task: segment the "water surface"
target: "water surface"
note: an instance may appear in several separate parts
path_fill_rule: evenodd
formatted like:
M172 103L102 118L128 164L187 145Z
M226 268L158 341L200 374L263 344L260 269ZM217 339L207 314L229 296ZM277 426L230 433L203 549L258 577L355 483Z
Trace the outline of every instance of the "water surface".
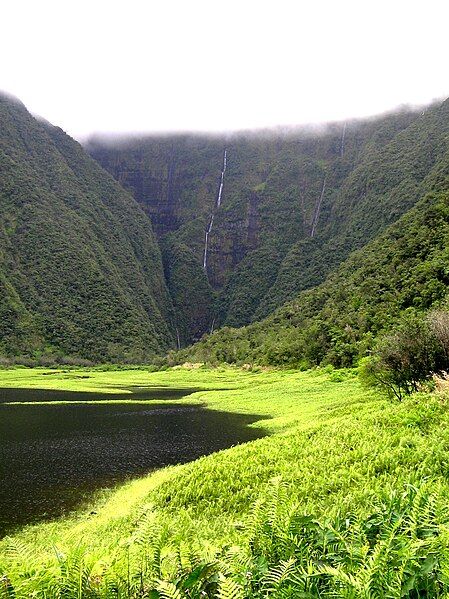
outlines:
M172 403L168 398L176 399L194 390L162 389L164 403L145 403L144 398L155 397L154 390L139 388L130 395L114 395L22 389L18 390L0 389L0 536L24 524L62 515L86 502L97 489L108 487L166 465L186 462L218 450L263 436L261 429L248 428L249 424L260 419L259 415L237 414L210 410L201 405ZM107 399L139 398L140 403L107 403ZM47 401L82 402L76 403L21 404L17 401ZM93 404L88 400L103 402Z

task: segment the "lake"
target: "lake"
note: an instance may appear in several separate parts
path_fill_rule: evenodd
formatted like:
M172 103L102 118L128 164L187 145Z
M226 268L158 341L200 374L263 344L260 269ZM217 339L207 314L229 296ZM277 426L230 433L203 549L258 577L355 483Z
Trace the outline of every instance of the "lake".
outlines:
M262 417L258 415L239 414L215 411L198 404L173 403L174 400L192 393L195 389L139 388L131 389L132 394L105 394L37 389L0 389L0 537L25 524L60 516L86 503L98 489L110 487L163 466L186 462L227 447L264 436L263 430L247 427ZM109 403L110 399L133 399L142 403ZM61 401L78 403L19 404L23 402ZM161 400L159 404L144 402L149 399ZM96 400L103 403L88 403Z

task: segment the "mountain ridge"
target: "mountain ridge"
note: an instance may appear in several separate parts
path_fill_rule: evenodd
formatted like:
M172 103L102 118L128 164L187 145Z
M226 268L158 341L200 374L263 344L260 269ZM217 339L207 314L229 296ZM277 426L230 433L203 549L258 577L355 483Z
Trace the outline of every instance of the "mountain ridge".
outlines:
M159 239L169 238L190 248L200 264L202 260L203 244L211 214L214 214L213 228L209 236L208 278L210 286L202 322L216 325L241 326L264 317L305 288L315 286L352 251L364 243L413 204L395 206L396 214L389 215L390 206L379 207L379 225L369 234L369 225L361 214L357 226L362 229L362 239L342 240L342 232L349 218L344 208L352 188L344 196L344 187L350 178L378 158L380 152L423 117L422 111L405 111L376 118L329 125L318 130L299 130L277 137L261 134L219 137L165 135L120 140L116 146L110 140L104 144L97 137L87 144L88 151L127 188L131 190L155 223ZM214 211L223 150L228 150L227 168L220 211ZM326 240L336 260L324 264L322 255L327 253ZM328 220L340 221L339 226L332 229ZM439 109L436 105L426 108L432 114ZM197 334L192 338L185 338L185 344L196 340ZM297 252L304 256L297 264ZM217 302L211 302L212 292ZM172 194L168 193L170 179ZM212 173L210 165L216 165Z
M13 102L1 95L0 100L2 131L0 143L2 242L0 271L3 282L1 346L6 354L29 353L58 353L96 360L150 356L172 345L173 327L170 323L173 309L163 275L160 251L154 239L150 223L134 200L82 150L81 146L58 128L34 119L20 102ZM32 320L33 342L18 343L22 319Z
M433 214L429 197L443 210L449 160L449 100L418 111L409 110L368 119L279 133L275 136L262 133L216 136L166 135L107 141L92 139L84 148L51 123L33 118L21 103L0 95L1 129L0 144L0 214L0 352L5 355L55 356L96 361L151 361L176 347L181 359L251 361L272 364L330 361L340 366L355 362L383 328L350 324L354 316L341 305L343 320L334 315L335 327L325 316L336 309L328 295L342 298L349 290L370 308L374 298L352 284L376 251L387 276L403 285L388 269L383 257L389 246L400 255L395 226L405 227L403 244L413 246L409 230L430 234L422 214ZM355 331L345 351L338 349L334 338L345 339L347 326ZM379 302L385 323L393 323L392 304ZM443 301L442 282L429 265L432 280L440 291L432 302ZM435 247L429 245L423 264L433 263ZM291 358L279 358L279 342ZM443 237L444 217L435 220ZM226 342L233 350L229 356L222 346ZM306 336L297 335L298 326L303 328ZM423 280L415 288L426 288ZM412 306L395 306L400 311ZM262 355L254 346L265 348Z

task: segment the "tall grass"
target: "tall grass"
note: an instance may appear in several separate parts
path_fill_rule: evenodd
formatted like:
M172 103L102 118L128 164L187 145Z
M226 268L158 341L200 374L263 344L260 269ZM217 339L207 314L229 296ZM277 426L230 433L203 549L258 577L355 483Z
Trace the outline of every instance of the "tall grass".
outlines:
M207 387L212 391L188 397L187 401L205 401L216 409L261 413L259 425L271 430L271 436L208 456L189 464L165 469L106 494L91 514L89 510L59 521L29 527L0 543L0 597L28 598L117 597L185 598L340 597L350 598L399 597L445 597L449 593L448 582L449 412L444 395L416 395L401 403L391 403L362 390L353 372L316 371L305 373L286 372L246 373L235 370L209 371L174 371L163 373L125 373L122 379L176 385ZM94 372L91 379L80 379L83 385L101 386ZM121 378L113 372L109 384L117 384Z
M120 546L114 555L105 560L92 560L87 549L79 545L64 555L55 550L55 562L52 568L43 569L30 548L17 540L11 539L6 547L9 564L20 564L22 571L13 581L5 574L0 581L0 598L50 597L72 599L84 597L93 599L145 597L167 599L196 598L238 599L249 598L322 597L355 598L448 597L449 538L447 500L441 489L424 484L419 488L408 486L404 490L381 495L374 503L369 514L364 517L340 510L333 518L317 518L303 511L291 497L289 486L278 480L273 482L254 505L244 526L243 542L238 545L222 547L219 551L190 538L176 544L170 543L170 532L151 514L143 515L133 536Z

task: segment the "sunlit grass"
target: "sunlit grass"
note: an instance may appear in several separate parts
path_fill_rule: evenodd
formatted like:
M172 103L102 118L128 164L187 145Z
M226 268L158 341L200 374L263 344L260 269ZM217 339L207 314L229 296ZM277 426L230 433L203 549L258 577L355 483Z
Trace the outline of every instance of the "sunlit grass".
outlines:
M148 529L150 519L154 535L166 548L180 543L197 543L204 558L228 545L246 546L248 515L253 504L266 496L276 476L288 487L288 500L300 512L327 519L338 518L347 511L360 519L366 518L386 493L401 493L411 485L419 486L423 481L442 498L449 492L449 414L445 400L437 395L417 395L402 403L393 403L362 389L354 371L334 371L323 369L306 372L284 371L250 372L228 368L215 370L195 369L177 369L154 373L141 370L119 371L73 371L47 375L44 370L13 370L0 372L1 386L7 386L116 392L123 387L148 385L207 389L177 401L206 403L208 407L229 412L261 414L260 420L250 425L266 428L270 436L222 451L185 465L166 468L98 496L93 507L61 520L27 527L14 536L13 542L32 548L33 573L58 572L54 546L65 555L82 549L84 562L106 564L119 577L123 575L125 548ZM0 543L0 566L17 585L19 597L27 557L10 557L7 539ZM137 556L131 568L140 568Z

